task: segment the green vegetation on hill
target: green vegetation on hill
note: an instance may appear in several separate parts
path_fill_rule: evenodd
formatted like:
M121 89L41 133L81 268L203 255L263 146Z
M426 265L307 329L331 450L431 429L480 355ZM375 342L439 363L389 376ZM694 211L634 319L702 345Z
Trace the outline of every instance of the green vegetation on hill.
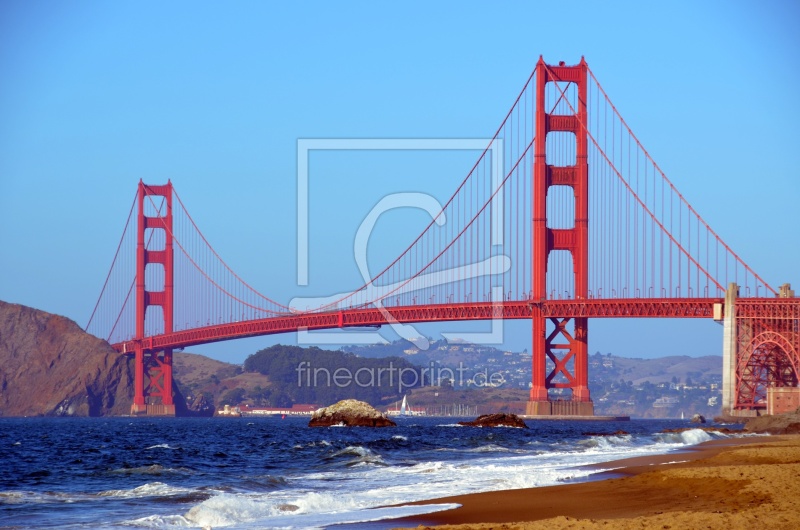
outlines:
M231 400L250 401L255 405L274 406L289 406L293 403L330 404L346 398L358 399L376 405L386 404L395 400L407 390L422 385L422 371L407 360L395 356L378 359L365 359L348 352L325 350L316 347L306 348L291 346L277 345L259 351L247 358L244 364L244 372L255 372L269 376L270 387L230 396Z

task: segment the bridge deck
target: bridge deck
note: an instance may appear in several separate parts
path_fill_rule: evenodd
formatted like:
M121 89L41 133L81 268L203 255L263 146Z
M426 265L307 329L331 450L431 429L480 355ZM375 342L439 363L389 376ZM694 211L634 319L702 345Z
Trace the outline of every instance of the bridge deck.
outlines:
M417 323L443 321L461 321L501 319L532 319L535 306L541 308L541 316L568 318L580 317L601 318L712 318L714 304L723 304L723 298L683 298L678 299L623 299L551 300L536 304L529 301L521 301L439 304L382 308L363 308L317 313L300 313L247 321L218 324L144 338L142 342L145 350L162 350L168 348L181 348L234 339L299 331L386 325L392 319L400 323ZM130 340L112 345L119 353L133 352L138 341ZM775 302L775 298L739 301L768 307Z

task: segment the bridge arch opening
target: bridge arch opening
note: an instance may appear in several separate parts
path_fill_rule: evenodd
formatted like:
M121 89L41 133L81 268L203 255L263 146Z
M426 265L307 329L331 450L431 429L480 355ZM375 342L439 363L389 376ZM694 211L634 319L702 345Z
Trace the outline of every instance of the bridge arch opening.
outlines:
M165 333L164 326L164 313L163 308L159 305L152 305L147 307L145 315L145 332L147 336L151 336Z
M574 190L571 186L563 185L553 185L548 188L547 193L547 208L548 214L547 223L547 227L551 229L573 229L575 226L575 195Z
M148 251L162 251L166 249L166 232L161 226L156 228L145 228L144 235L145 246Z
M546 164L555 167L571 167L576 165L577 155L577 138L574 132L568 131L551 131L546 133Z
M165 280L165 271L164 266L160 263L148 263L145 267L145 289L149 292L158 292L164 290Z
M567 250L551 250L548 256L547 271L547 298L551 300L568 300L573 298L575 290L574 259L571 251Z
M781 334L773 331L765 331L754 337L746 347L737 367L736 376L736 407L753 410L763 409L767 408L767 389L771 387L798 387L798 369L800 362L797 352L790 341Z
M574 82L559 81L557 85L555 81L548 81L545 85L545 108L549 114L557 116L569 116L574 115L578 106L578 85Z

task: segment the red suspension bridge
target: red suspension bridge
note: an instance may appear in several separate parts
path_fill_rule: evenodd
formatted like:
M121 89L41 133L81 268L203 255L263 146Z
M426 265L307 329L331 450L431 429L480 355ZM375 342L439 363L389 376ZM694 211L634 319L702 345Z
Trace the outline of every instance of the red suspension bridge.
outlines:
M527 412L533 415L592 415L593 407L588 385L588 319L593 318L713 318L724 322L723 366L723 408L735 414L752 414L765 407L768 387L797 387L800 362L800 303L786 285L777 292L729 247L679 192L640 143L583 59L576 66L548 65L541 58L484 151L440 211L400 255L364 285L312 308L292 308L259 293L227 266L198 229L172 185L139 185L117 252L86 330L107 339L118 352L135 356L134 414L174 414L172 383L172 350L236 338L310 330L399 323L526 318L532 321L532 384ZM566 389L569 400L552 400L552 389Z

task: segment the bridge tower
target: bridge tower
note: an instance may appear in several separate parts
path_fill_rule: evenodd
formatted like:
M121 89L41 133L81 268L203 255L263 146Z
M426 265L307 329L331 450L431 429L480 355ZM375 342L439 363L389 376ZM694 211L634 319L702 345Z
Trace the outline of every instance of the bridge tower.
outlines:
M172 207L173 193L171 181L164 185L146 185L140 180L138 190L137 257L136 274L136 315L134 399L131 409L131 415L176 415L172 392L172 349L160 351L151 349L145 337L148 308L160 308L164 334L173 332L174 276L173 225ZM146 206L158 203L152 197L163 198L163 212ZM151 241L157 245L163 241L163 249L150 249L146 248ZM158 314L152 314L151 321L158 321ZM152 215L146 215L146 210L153 210ZM162 277L163 285L157 284Z
M588 135L585 127L587 123L587 66L583 58L577 66L565 66L563 62L556 66L547 65L540 56L536 69L535 143L532 193L533 205L532 232L533 236L532 279L533 292L532 387L526 413L530 415L594 415L588 385L587 319L545 316L537 303L546 300L548 258L551 251L564 250L571 253L574 276L574 295L576 299L586 298L588 293ZM547 198L548 190L554 186L567 186L572 188L574 195L574 225L570 228L551 228L548 223ZM575 164L571 166L548 165L547 154L548 134L552 132L567 132L575 135ZM577 100L573 106L575 114L551 114L547 112L545 100L547 84L557 82L563 91L568 82L576 86ZM550 400L548 389L570 388L572 394L570 400ZM554 368L547 374L547 359L553 362ZM552 323L552 330L548 332L548 322Z

